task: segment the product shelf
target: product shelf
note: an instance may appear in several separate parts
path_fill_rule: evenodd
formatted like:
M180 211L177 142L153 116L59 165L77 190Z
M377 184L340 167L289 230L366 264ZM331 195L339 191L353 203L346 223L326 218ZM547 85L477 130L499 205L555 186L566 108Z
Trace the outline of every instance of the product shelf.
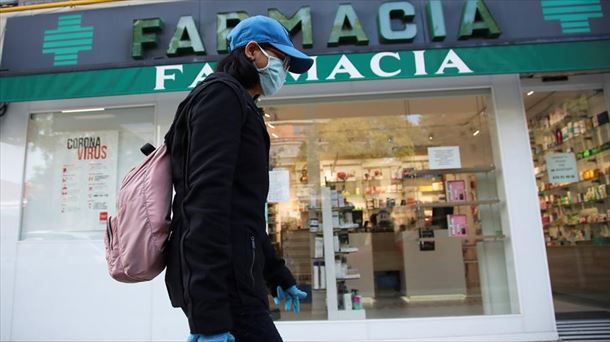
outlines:
M556 223L552 223L544 225L543 226L544 228L557 227L578 227L590 225L595 225L606 224L610 223L610 220L606 220L604 221L590 222L582 223L568 224Z
M490 199L488 200L467 201L451 202L434 202L418 203L407 205L407 207L416 208L414 207L430 208L449 207L470 206L491 205L500 203L500 199Z
M359 251L359 249L355 247L351 247L347 250L340 249L339 251L335 251L335 254L346 254L355 253Z
M569 189L577 186L583 184L591 183L596 182L600 182L605 179L606 175L601 175L599 176L594 178L582 180L575 182L573 182L554 187L540 191L539 194L547 194L562 190Z
M606 201L609 197L605 197L603 198L597 199L580 202L576 203L564 204L549 204L547 208L543 209L540 210L544 211L547 211L552 209L553 208L573 208L577 206L582 206L594 204L601 204Z
M361 275L359 274L349 274L342 277L337 277L336 280L339 281L352 280L356 279L360 279L361 277Z
M403 177L402 180L409 180L413 178L420 178L424 176L435 175L456 174L479 173L487 173L495 171L495 165L490 165L488 166L482 166L469 168L451 169L431 169L413 170L411 176Z
M550 127L539 127L532 129L533 132L538 134L542 133L553 134L554 131L558 128L573 121L575 121L579 119L586 119L590 117L586 115L566 115L565 117L549 126Z
M587 130L583 133L572 137L566 140L559 144L553 145L555 146L548 147L540 151L533 153L534 157L543 156L550 152L557 152L556 150L560 149L566 146L571 146L575 142L581 142L584 138L585 140L593 138L593 135L590 134L608 124L604 122L604 124L591 128Z
M506 236L502 234L498 235L472 235L458 236L454 236L451 238L465 239L477 241L501 241L506 239ZM435 241L435 237L431 237L429 238L419 238L415 241Z

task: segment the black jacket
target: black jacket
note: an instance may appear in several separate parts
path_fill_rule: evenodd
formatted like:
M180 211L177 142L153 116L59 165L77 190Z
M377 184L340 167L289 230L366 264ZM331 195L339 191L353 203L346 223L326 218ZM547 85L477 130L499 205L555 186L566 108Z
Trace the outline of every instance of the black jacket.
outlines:
M253 310L268 309L267 287L273 289L279 285L286 289L295 284L293 277L282 259L277 256L265 231L265 204L268 191L269 139L263 119L250 95L233 77L225 73L214 73L194 89L180 105L171 128L165 138L171 155L173 185L176 193L172 205L172 234L166 248L167 269L165 279L172 305L183 309L188 318L191 333L212 334L228 331L232 328L232 314Z

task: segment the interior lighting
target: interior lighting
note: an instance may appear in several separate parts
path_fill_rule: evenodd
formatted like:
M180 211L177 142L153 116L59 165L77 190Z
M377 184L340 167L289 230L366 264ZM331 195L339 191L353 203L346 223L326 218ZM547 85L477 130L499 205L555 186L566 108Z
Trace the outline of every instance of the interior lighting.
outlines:
M62 110L61 113L71 113L88 112L103 111L106 109L105 108L98 108L88 108L78 109L66 110Z
M534 91L529 91L527 94L527 96L532 96L530 95L534 94Z
M268 122L267 121L267 125L271 128L274 129L275 127L275 126Z
M270 134L275 138L279 138L279 136L277 134L273 133Z
M472 135L475 136L477 136L480 132L480 130L478 129L474 131Z

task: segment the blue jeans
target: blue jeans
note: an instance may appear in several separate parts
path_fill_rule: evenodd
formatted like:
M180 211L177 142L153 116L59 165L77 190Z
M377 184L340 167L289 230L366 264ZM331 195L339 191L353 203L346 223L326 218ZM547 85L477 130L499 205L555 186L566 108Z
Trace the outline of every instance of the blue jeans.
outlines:
M233 318L234 326L231 332L234 336L237 342L283 342L282 338L277 330L268 310L261 310L261 311L233 313Z

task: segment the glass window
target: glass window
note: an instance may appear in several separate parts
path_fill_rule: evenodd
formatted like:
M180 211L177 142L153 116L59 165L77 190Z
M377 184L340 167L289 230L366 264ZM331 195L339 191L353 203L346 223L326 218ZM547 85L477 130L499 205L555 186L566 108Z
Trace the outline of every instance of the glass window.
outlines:
M269 134L272 138L271 165L275 172L288 174L288 179L272 181L272 187L286 187L290 196L268 203L268 233L294 274L300 287L310 294L298 315L281 310L282 320L332 319L363 319L500 314L514 313L517 305L509 290L509 266L505 257L505 239L498 206L503 202L496 191L499 173L494 163L494 132L488 97L483 94L426 98L391 98L366 101L349 100L336 102L265 106Z
M132 107L130 108L108 108L95 111L63 113L59 112L32 114L29 121L24 188L22 230L21 239L102 239L107 217L114 214L117 193L122 177L145 156L139 150L143 144L155 141L154 118L154 107Z
M581 91L565 91L527 92L524 96L536 176L550 275L556 313L610 311L610 202L608 198L610 179L610 130L608 110L602 89Z

